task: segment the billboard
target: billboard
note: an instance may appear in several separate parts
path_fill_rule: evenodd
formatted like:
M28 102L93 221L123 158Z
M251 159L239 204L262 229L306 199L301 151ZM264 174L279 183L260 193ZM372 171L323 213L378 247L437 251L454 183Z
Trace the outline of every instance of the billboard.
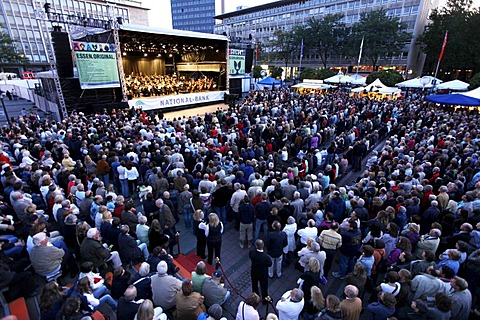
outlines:
M231 75L241 75L245 74L245 50L233 49L229 49L228 55L229 73Z
M116 54L114 45L109 43L81 42L72 42L72 47L74 52L76 64L80 81L80 85L82 89L87 89L110 88L120 87L120 82L118 72Z

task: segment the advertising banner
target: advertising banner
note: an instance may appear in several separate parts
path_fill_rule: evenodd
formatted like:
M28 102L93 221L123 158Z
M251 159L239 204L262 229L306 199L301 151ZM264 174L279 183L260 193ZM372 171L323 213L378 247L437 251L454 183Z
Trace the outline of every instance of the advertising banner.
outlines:
M114 88L120 86L115 49L113 44L105 43L81 42L73 42L72 47L74 51L77 70L79 75L80 83L82 89Z
M224 97L225 91L217 91L213 92L206 92L186 94L163 96L152 98L144 98L129 100L128 103L130 107L140 108L143 110L150 110L183 106L195 104L200 103L206 103L216 101L223 101Z
M245 74L245 50L233 49L229 49L228 64L229 62L229 74L232 75L241 75Z

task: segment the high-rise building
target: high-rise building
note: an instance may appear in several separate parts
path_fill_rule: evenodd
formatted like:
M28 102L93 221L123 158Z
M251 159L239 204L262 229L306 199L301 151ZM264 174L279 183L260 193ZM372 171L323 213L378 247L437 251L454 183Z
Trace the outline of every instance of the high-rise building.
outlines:
M277 30L289 30L295 25L307 23L308 19L314 17L318 19L324 15L340 13L344 15L342 21L348 26L359 21L361 14L381 9L385 10L388 16L397 17L406 24L408 32L412 34L411 42L406 44L402 53L394 56L382 57L378 63L379 67L394 67L398 70L412 76L421 75L425 57L415 40L423 33L430 11L438 6L438 0L283 0L219 15L214 18L221 20L221 23L215 25L214 32L218 34L225 34L231 39L231 46L236 43L253 45L260 44L265 47L268 42L274 39L273 33ZM347 59L341 56L330 58L328 67L340 67L349 72L356 71L356 59ZM322 65L317 53L310 53L303 56L302 67L318 67ZM358 72L369 72L373 71L369 65L361 65ZM299 57L294 58L293 65L299 64ZM269 55L268 48L266 54Z
M43 7L46 2L50 3L50 8L51 12L79 17L83 19L90 19L107 20L112 17L122 17L123 22L135 24L148 25L148 9L142 7L142 2L135 0L48 0L44 1L34 0L2 0L0 3L0 24L2 29L16 42L16 46L19 51L24 53L29 62L28 70L38 71L44 69L48 69L48 65L44 35L41 31L39 22L36 15L37 10L43 10ZM0 71L19 72L23 66L9 65L1 65Z
M207 33L213 33L215 21L214 19L215 13L215 0L171 0L172 25L174 29L193 31Z

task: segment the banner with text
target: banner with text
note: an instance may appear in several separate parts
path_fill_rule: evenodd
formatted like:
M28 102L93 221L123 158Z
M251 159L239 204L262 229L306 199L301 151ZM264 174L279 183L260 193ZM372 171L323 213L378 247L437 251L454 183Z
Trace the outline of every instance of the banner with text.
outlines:
M120 86L117 64L116 55L114 48L112 44L104 43L78 42L73 42L72 46L74 50L77 69L79 74L80 84L82 89L114 88Z
M235 49L229 49L228 64L229 62L229 74L232 75L241 75L245 74L245 50Z
M186 105L190 105L200 103L206 103L218 101L223 101L224 97L225 91L217 91L215 92L206 92L186 94L166 96L162 96L153 98L145 98L129 100L128 102L130 107L140 108L144 110L149 110L166 108L177 107Z

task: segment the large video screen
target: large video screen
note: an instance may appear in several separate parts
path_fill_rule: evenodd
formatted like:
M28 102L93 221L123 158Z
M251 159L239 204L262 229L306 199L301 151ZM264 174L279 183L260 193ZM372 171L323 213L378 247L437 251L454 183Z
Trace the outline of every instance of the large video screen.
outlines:
M119 78L115 48L113 44L107 43L83 42L75 42L77 41L71 43L75 56L76 65L78 72L81 89L111 88L120 87L120 82Z
M245 50L233 49L229 49L228 63L229 65L229 74L232 75L241 75L245 74Z

